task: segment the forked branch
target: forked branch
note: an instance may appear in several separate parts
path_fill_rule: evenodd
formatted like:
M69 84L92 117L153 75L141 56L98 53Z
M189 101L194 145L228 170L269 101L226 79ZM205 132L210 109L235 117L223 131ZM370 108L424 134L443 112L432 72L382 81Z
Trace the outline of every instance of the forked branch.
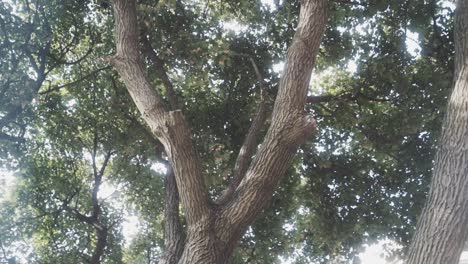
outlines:
M281 179L291 164L298 147L315 131L316 125L315 120L304 111L311 74L323 35L328 17L328 0L302 0L299 23L288 53L272 115L272 122L265 137L250 166L235 192L232 199L223 206L221 214L221 220L218 225L219 230L229 227L234 230L220 234L221 239L230 246L237 242L244 233L246 229L256 217L268 204Z
M199 159L191 140L191 132L185 120L181 111L167 111L167 107L161 97L151 85L147 76L139 52L139 32L137 22L136 0L113 0L116 29L116 40L117 54L104 60L111 63L118 72L137 107L153 133L163 145L173 167L179 192L186 214L188 225L195 225L198 221L207 220L210 213L209 198L205 186Z

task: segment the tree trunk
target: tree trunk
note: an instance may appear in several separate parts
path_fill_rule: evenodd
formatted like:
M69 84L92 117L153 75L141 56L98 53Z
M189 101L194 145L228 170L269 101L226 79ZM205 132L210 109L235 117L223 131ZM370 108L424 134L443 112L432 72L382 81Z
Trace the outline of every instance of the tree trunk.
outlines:
M458 0L455 21L455 62L454 87L448 105L447 113L443 125L439 149L436 155L434 171L427 202L420 217L416 231L411 244L407 264L452 264L459 263L459 258L468 235L468 0Z
M168 108L161 97L151 85L140 57L136 5L136 0L114 0L117 54L104 60L111 63L119 73L137 107L156 138L163 144L174 172L175 180L187 221L185 244L178 263L183 264L201 263L206 264L216 264L225 262L249 226L267 206L286 171L289 167L298 148L315 130L315 120L304 111L311 74L324 32L328 15L328 0L302 0L299 21L295 35L289 49L273 112L271 125L260 147L256 153L250 153L257 148L256 143L257 131L263 117L259 116L247 136L244 150L239 153L237 175L225 192L229 194L218 205L211 200L205 187L200 162L192 142L190 129L180 110L173 109L178 105L173 99ZM166 216L168 229L165 242L167 249L177 252L181 241L170 241L180 238L180 234L171 233L177 226L176 211ZM146 44L146 52L155 65L163 64L151 52L151 46ZM176 210L175 202L168 193L166 210ZM169 79L165 78L166 89L173 90ZM172 263L179 253L169 253ZM156 70L164 71L164 67L156 67ZM256 156L248 166L253 154ZM166 259L160 261L165 264Z
M92 257L91 256L90 264L99 264L101 263L101 259L104 253L105 249L107 245L107 239L108 231L107 227L100 225L99 225L95 227L95 228L97 236L97 240Z

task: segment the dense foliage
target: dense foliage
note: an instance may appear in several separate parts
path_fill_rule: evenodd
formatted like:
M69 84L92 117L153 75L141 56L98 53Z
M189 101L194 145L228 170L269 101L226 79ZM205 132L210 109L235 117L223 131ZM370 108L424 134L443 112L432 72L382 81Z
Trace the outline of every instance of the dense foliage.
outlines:
M14 188L1 192L0 243L0 259L12 263L82 263L92 258L98 239L98 227L105 227L107 238L103 263L155 263L163 248L163 226L165 155L146 127L117 74L101 60L114 51L113 20L110 4L105 0L57 1L53 0L12 0L0 3L0 159L3 171L15 172ZM358 262L356 255L365 243L388 238L403 246L402 254L409 241L426 194L436 142L451 83L453 67L453 4L447 1L338 0L330 2L331 16L310 88L308 109L318 120L318 133L300 151L268 210L250 228L231 259L231 263L279 263L288 258L296 263ZM194 135L194 141L203 161L207 184L212 196L216 197L229 181L230 170L245 136L259 100L259 86L250 59L254 60L267 86L268 104L275 98L280 74L279 69L298 19L299 1L277 1L163 0L157 1L139 0L139 22L143 27L142 38L147 38L164 65ZM123 227L131 214L138 217L138 233L131 239L124 237ZM164 95L162 73L149 68L147 74Z

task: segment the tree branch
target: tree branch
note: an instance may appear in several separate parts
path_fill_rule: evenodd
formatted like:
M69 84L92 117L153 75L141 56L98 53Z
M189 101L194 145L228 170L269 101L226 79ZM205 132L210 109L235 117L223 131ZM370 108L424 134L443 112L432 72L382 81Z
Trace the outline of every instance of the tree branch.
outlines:
M103 175L111 156L112 156L112 152L110 151L109 150L104 158L103 164L99 171L94 174L94 184L92 192L92 202L93 208L92 217L96 218L99 216L100 212L100 208L98 199L98 195L99 189L102 183L102 179ZM94 162L94 157L93 159L93 164ZM92 166L95 167L95 165Z
M164 102L151 85L146 75L139 51L137 16L135 0L114 0L114 9L116 29L116 55L104 60L112 64L119 73L136 105L152 132L164 146L174 171L179 192L185 211L189 228L189 237L192 226L199 226L201 221L208 222L211 210L209 197L205 187L199 158L191 140L191 133L181 111L167 111Z
M307 103L316 104L318 103L329 102L336 99L341 99L341 95L321 95L317 96L308 96L307 99Z
M45 91L38 92L40 93L38 94L43 95L48 94L52 92L61 90L61 89L72 85L77 84L91 77L93 77L98 73L104 70L106 70L110 68L110 66L106 66L95 70L80 78L71 82L60 85L50 88Z
M250 163L252 155L253 155L257 147L258 138L267 116L266 95L266 89L263 78L255 62L251 56L247 56L253 67L260 87L260 100L257 111L241 148L237 157L233 172L233 177L229 185L216 202L216 204L223 204L231 198L234 192L244 177Z
M183 231L179 216L179 196L176 182L174 174L170 165L167 163L168 171L165 180L165 205L164 218L165 222L164 229L164 242L165 250L158 264L176 264L178 261L184 249L184 240Z
M220 219L217 223L216 230L225 230L230 228L229 232L221 231L219 236L229 247L236 243L244 233L246 229L258 215L266 207L285 172L290 167L293 158L299 146L315 131L316 125L315 120L306 114L304 110L311 74L323 35L328 17L328 0L303 0L300 13L299 22L295 35L289 49L272 115L272 121L264 140L250 166L245 176L234 193L233 197L221 210Z
M326 103L335 100L350 101L359 99L363 99L369 101L382 102L386 102L391 101L391 99L377 98L371 97L361 92L359 92L355 94L351 93L344 93L336 95L328 95L308 96L307 99L307 103L313 104L322 103Z
M90 264L97 264L101 263L101 259L104 253L104 251L107 245L108 228L107 227L100 224L96 227L95 227L97 239L96 245L94 246L94 250L92 256L90 260Z
M79 191L75 193L69 198L64 201L62 207L80 221L85 223L93 227L95 231L97 239L91 258L89 260L89 264L97 264L101 263L101 259L107 245L108 227L100 221L100 214L101 210L97 195L102 182L102 178L106 167L111 157L112 151L107 151L102 165L98 172L95 159L97 151L98 141L97 133L95 133L93 141L93 151L92 155L94 182L91 194L91 202L93 207L91 215L89 216L82 214L78 209L70 207L68 204Z
M75 208L70 207L69 208L68 203L65 203L61 206L65 209L64 210L70 213L74 216L80 221L88 224L92 226L93 226L95 222L93 218L91 216L87 216L81 213Z
M156 73L163 83L165 88L169 104L171 110L175 110L179 109L178 105L177 98L173 85L168 76L167 71L164 66L164 62L159 58L154 50L151 45L147 35L146 36L145 31L143 31L142 38L143 50L146 55L149 59L153 65Z
M330 0L333 2L341 4L345 4L359 6L367 7L369 6L365 3L357 2L358 1L344 0Z
M4 140L12 142L23 143L25 142L25 139L23 137L15 136L7 135L9 134L0 131L0 140Z

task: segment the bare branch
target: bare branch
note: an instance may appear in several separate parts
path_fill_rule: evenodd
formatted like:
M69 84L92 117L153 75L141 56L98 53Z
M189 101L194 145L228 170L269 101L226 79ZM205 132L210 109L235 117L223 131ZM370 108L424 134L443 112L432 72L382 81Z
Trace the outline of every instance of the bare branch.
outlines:
M146 55L154 66L155 70L162 82L165 88L167 96L171 110L176 110L179 108L178 106L177 97L173 85L168 76L167 71L164 66L164 62L158 57L156 53L152 47L148 38L144 33L142 37L143 50Z
M341 96L329 95L320 95L318 96L308 96L307 98L307 102L313 104L315 104L325 102L329 102L335 99L341 98L339 97Z
M25 139L22 137L7 135L9 134L0 131L0 140L6 140L6 141L22 143L25 142Z
M40 72L39 66L37 65L36 61L32 55L28 47L24 47L24 52L28 58L30 62L30 64L33 69L36 73Z
M88 262L91 264L97 264L101 263L101 258L104 252L104 250L107 245L108 227L102 224L99 218L99 215L95 214L94 210L93 208L93 213L91 216L87 216L81 213L75 208L69 207L68 204L69 201L64 201L62 207L66 211L73 215L76 219L93 227L96 233L97 241L94 247L94 250L90 260ZM94 205L94 198L93 200L93 207Z
M99 216L100 212L100 207L98 199L98 195L99 189L102 183L102 178L105 170L112 154L113 153L109 151L104 158L103 164L98 173L97 169L94 175L94 184L92 192L91 200L93 207L92 217L96 218ZM94 164L92 168L96 167ZM93 158L93 164L94 162L94 156Z
M74 216L80 221L81 221L90 225L94 225L95 221L92 216L87 216L81 213L75 208L69 207L67 203L65 203L61 206L65 209L64 210L70 213Z
M93 134L93 146L91 154L92 163L93 173L93 177L96 178L98 177L98 171L96 161L97 152L98 144L98 136L97 129L95 126Z
M254 60L251 56L247 56L253 67L260 87L260 100L257 111L238 155L236 161L233 172L233 177L229 185L216 202L218 204L223 204L230 199L232 195L244 177L250 163L252 155L253 155L256 149L259 135L267 116L266 95L265 97L266 89L263 78Z
M44 91L39 92L40 95L43 95L48 94L52 92L61 90L61 89L72 85L77 84L91 77L94 77L98 73L105 70L110 69L110 66L106 66L95 70L80 78L74 81L60 85L50 88Z
M113 152L112 151L108 151L105 156L104 159L103 163L99 172L99 177L102 178L105 170L109 161L111 156L112 156Z
M359 6L368 7L368 4L359 2L358 1L346 0L330 0L333 2L341 4L345 4Z
M381 98L377 98L369 96L361 92L359 92L355 94L351 93L344 93L336 95L330 95L308 96L307 99L307 103L314 104L321 103L325 103L336 100L341 101L351 101L359 99L361 99L369 101L382 102L386 102L391 101L391 99Z

